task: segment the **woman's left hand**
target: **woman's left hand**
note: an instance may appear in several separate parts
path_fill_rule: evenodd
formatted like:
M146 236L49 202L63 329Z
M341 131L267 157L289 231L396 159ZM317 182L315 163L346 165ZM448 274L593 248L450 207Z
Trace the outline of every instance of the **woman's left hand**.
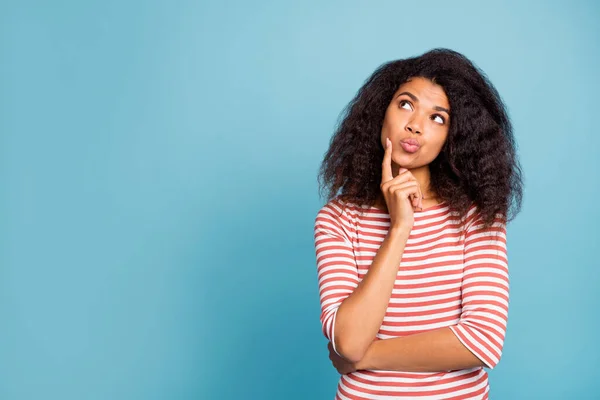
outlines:
M356 364L349 361L338 355L334 350L331 342L328 342L329 358L332 362L333 365L340 374L343 375L357 371Z

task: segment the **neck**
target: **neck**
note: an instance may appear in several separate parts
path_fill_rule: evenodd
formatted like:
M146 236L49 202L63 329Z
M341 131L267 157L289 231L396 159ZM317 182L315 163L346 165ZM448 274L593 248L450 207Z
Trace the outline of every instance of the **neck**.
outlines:
M418 168L410 169L409 170L418 182L424 197L424 199L428 199L435 198L436 194L430 187L430 170L428 164ZM394 164L392 167L392 173L394 177L398 175L400 166Z
M430 184L430 171L428 165L426 165L421 167L409 170L417 180L421 188L425 200L435 199L438 195L429 188ZM385 201L380 193L375 203L375 207L379 208L383 210L387 210L387 207ZM398 174L400 167L394 163L392 165L392 174L395 178Z

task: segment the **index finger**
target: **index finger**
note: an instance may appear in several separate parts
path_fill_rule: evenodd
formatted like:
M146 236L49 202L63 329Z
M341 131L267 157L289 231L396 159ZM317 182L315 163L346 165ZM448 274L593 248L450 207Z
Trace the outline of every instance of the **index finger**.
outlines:
M393 179L392 168L391 164L392 146L391 140L388 138L386 138L386 147L383 160L382 167L382 183L386 182Z

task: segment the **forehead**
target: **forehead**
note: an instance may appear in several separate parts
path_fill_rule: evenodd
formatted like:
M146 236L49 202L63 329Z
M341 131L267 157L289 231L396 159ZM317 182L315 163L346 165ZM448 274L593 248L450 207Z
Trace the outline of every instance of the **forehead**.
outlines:
M396 92L394 98L403 92L409 92L417 97L419 101L449 108L449 104L448 99L443 88L439 85L426 78L418 77L413 77L399 86L398 90Z

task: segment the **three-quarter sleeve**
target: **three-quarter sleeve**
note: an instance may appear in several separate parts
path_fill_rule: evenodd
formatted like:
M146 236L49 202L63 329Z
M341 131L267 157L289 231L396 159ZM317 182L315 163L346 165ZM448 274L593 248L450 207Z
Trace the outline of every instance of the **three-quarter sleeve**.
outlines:
M332 343L334 350L338 353L334 339L335 321L338 309L342 302L355 290L359 283L358 272L351 241L344 229L344 220L342 204L338 201L334 200L322 207L316 217L314 227L314 238L321 312L320 320L325 337Z
M473 222L468 224L465 232L464 249L464 270L462 284L462 310L459 323L450 327L460 341L489 368L494 368L499 361L501 356L505 335L508 315L509 295L509 282L506 237L506 223L499 213L491 227L484 228L483 223L479 217L473 217Z

